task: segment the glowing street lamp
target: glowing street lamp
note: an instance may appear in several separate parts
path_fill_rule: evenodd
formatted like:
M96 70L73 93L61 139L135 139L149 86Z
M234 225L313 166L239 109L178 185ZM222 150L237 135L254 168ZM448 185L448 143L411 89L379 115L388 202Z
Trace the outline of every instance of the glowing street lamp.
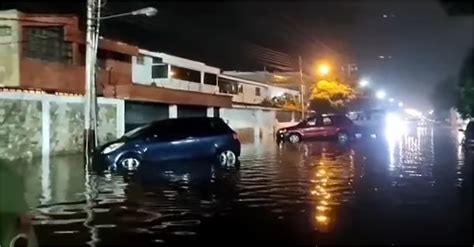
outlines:
M147 7L145 8L139 9L137 10L119 14L115 14L113 15L100 17L100 20L104 20L109 19L126 16L134 16L141 15L149 17L156 15L156 13L159 11L155 8L151 7Z
M398 104L399 107L403 107L404 105L404 103L400 101Z
M389 101L391 103L395 102L394 101L394 98L390 98Z
M365 87L369 85L369 82L366 80L361 80L359 83L360 87Z
M383 90L378 90L376 93L376 98L381 99L381 100L385 98L386 96L386 92Z
M325 76L329 74L331 69L329 65L325 64L320 64L317 69L319 74L322 76Z

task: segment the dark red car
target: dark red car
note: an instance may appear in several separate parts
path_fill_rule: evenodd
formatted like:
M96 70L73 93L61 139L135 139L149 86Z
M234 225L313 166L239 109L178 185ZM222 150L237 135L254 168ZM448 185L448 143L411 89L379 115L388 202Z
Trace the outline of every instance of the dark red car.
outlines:
M344 115L321 115L309 118L294 126L280 129L276 135L277 142L284 142L297 143L306 139L322 137L336 137L339 141L343 142L347 141L354 136L354 124L349 118Z

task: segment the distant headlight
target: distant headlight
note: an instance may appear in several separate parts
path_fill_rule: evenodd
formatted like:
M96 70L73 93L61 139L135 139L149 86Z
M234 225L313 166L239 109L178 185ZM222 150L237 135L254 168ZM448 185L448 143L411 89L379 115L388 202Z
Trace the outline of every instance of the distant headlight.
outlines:
M108 146L104 149L102 153L105 154L111 153L112 152L116 150L125 144L126 143L121 142L119 143L114 143Z

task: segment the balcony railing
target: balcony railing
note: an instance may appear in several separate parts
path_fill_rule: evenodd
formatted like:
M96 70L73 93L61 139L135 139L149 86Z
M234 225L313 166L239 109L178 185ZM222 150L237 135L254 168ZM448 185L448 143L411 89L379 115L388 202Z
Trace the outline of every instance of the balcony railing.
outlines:
M137 85L138 84L161 87L166 88L180 90L197 92L210 94L214 94L218 93L218 87L214 85L211 85L194 82L186 81L178 79L171 79L165 78L163 79L154 79L153 82L145 83L138 82Z

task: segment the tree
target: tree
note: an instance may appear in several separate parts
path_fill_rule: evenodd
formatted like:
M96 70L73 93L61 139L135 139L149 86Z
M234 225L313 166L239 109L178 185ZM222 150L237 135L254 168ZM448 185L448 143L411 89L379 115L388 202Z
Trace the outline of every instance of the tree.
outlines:
M356 96L356 91L349 86L335 80L334 81L320 80L313 87L311 92L310 103L310 109L315 111L319 113L325 113L339 111L344 111L348 103L353 100Z
M474 117L474 76L473 72L474 68L473 66L474 54L474 49L472 49L470 53L464 62L460 75L459 85L459 89L457 105L457 109L461 115L465 118Z
M455 81L456 81L454 77L448 77L435 85L431 93L430 98L431 104L436 112L447 111L456 105L457 91L457 85L455 85Z

